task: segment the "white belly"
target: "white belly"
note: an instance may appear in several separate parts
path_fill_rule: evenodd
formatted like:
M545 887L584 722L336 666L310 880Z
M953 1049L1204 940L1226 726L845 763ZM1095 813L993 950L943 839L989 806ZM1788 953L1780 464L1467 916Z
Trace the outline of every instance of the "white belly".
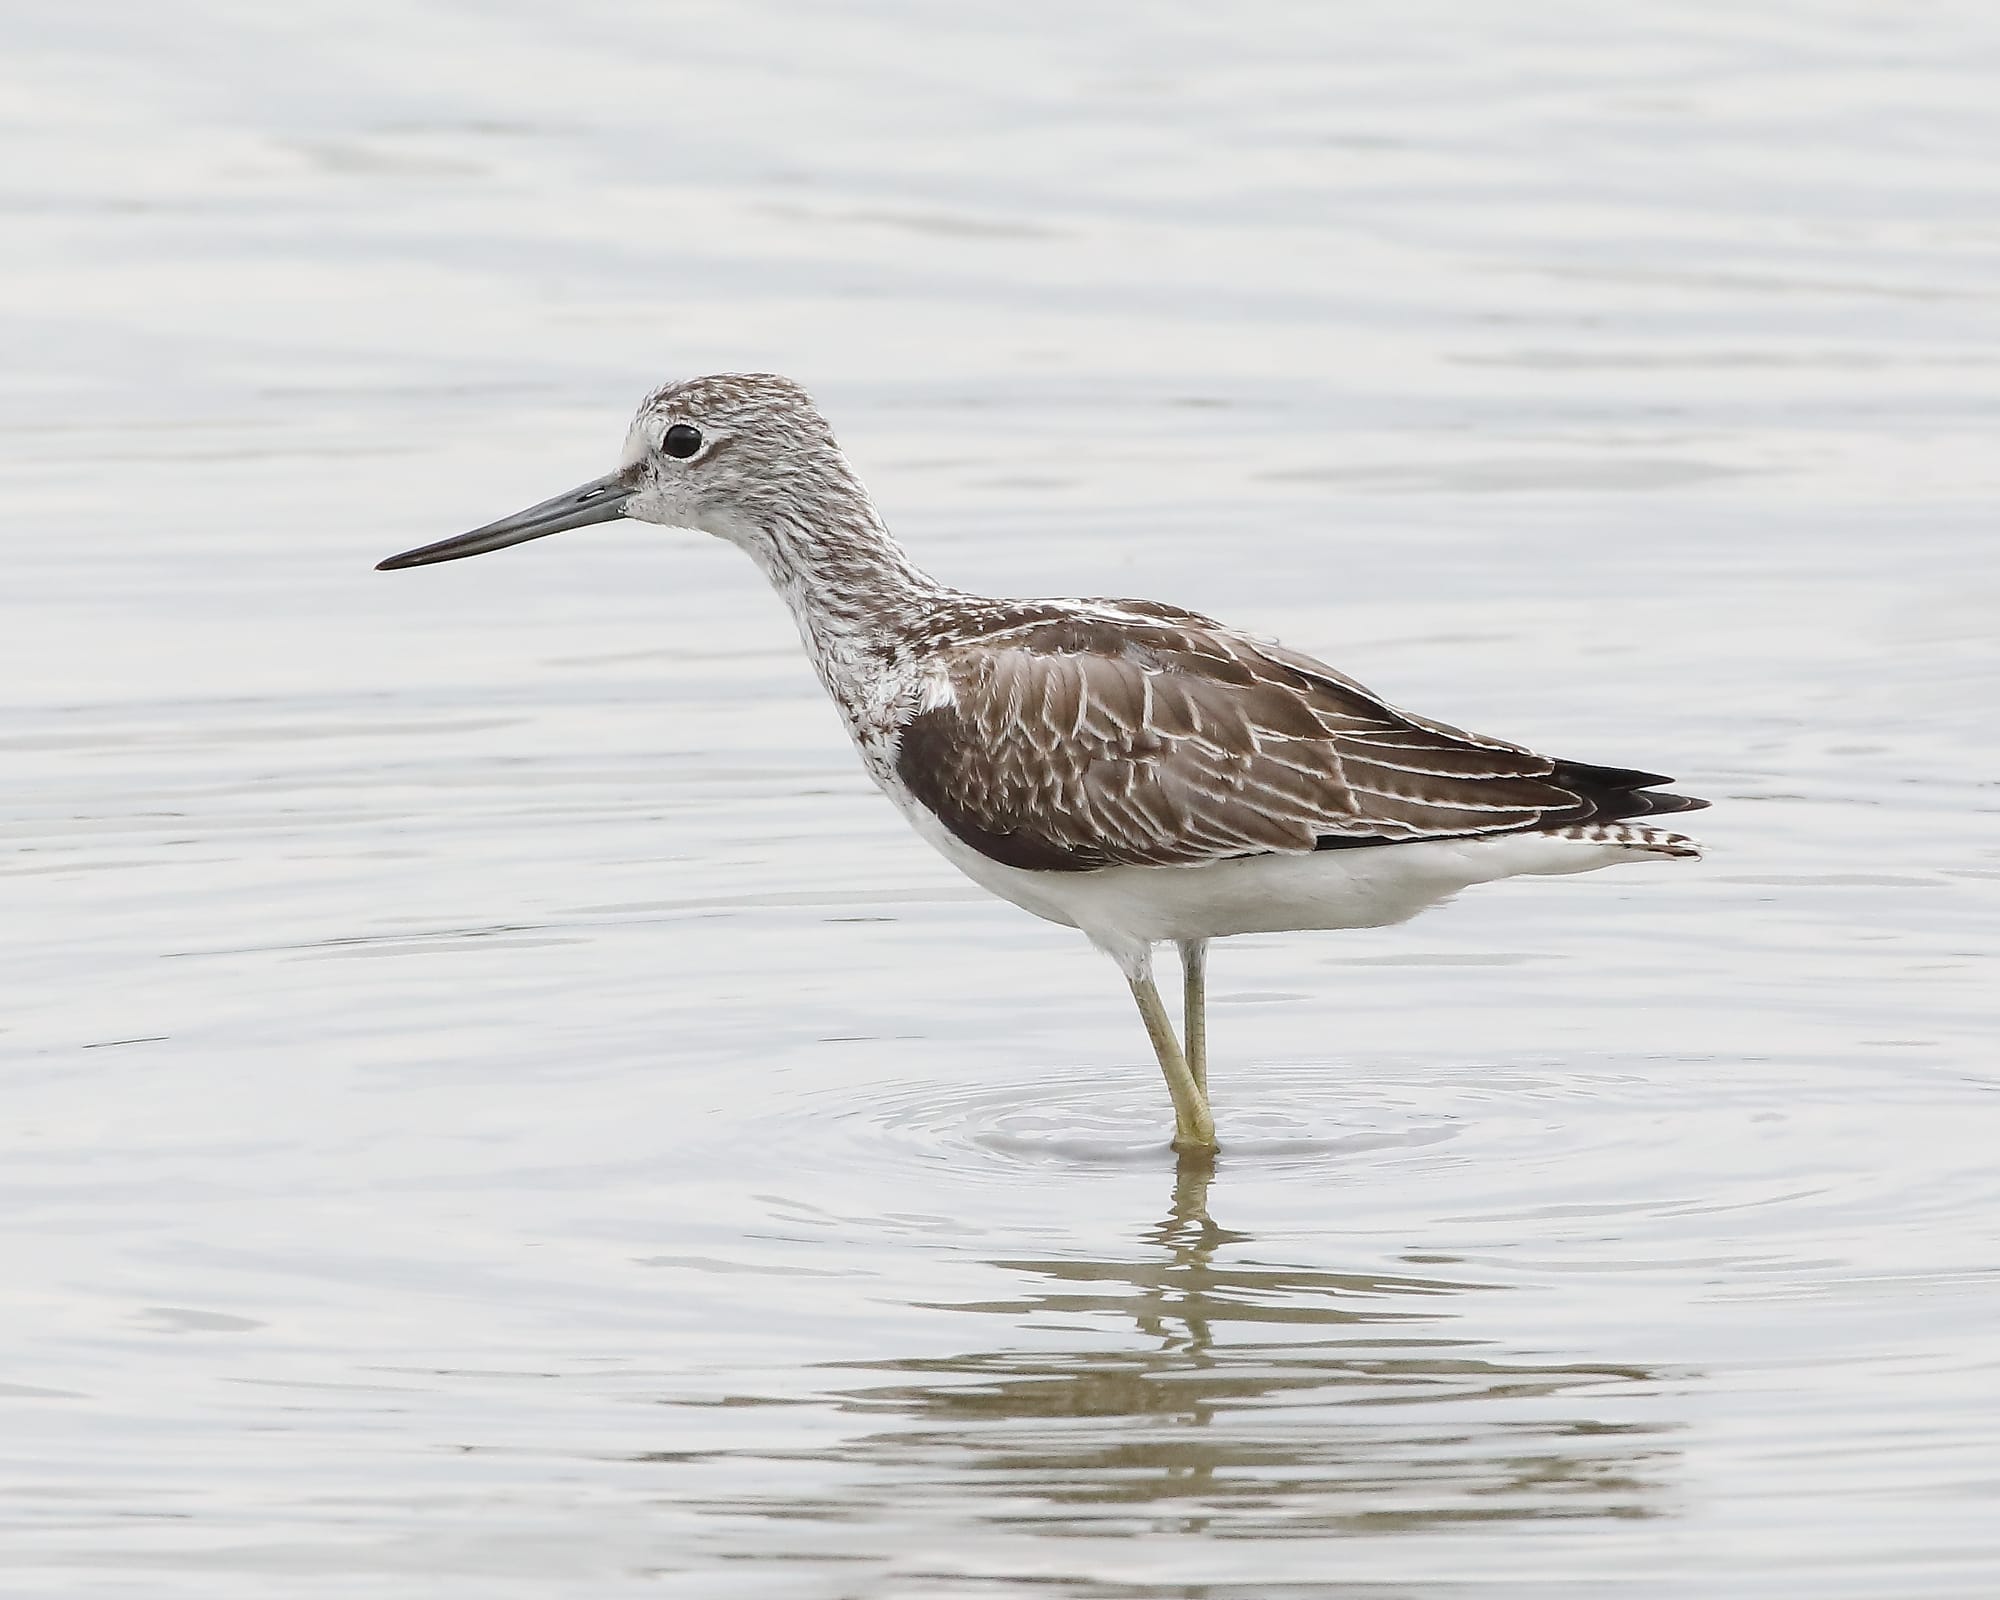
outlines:
M1106 949L1261 932L1372 927L1400 923L1472 885L1516 875L1574 873L1649 857L1647 849L1545 833L1510 834L1486 839L1428 841L1290 855L1264 855L1182 867L1114 867L1084 873L1030 872L993 862L956 838L921 805L902 807L918 832L966 875L988 891L1045 919L1080 929Z

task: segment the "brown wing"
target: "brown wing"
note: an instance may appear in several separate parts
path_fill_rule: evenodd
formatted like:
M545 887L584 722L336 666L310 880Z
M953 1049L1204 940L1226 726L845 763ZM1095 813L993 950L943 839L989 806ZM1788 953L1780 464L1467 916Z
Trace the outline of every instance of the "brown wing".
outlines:
M1243 637L1191 614L1121 605L1128 622L1061 617L954 647L940 662L951 700L916 715L903 730L896 769L913 792L959 838L998 862L1033 870L1082 871L1113 865L1182 865L1242 856L1503 832L1693 808L1706 802L1641 791L1668 780L1649 774L1563 762L1395 710L1353 681L1308 657Z

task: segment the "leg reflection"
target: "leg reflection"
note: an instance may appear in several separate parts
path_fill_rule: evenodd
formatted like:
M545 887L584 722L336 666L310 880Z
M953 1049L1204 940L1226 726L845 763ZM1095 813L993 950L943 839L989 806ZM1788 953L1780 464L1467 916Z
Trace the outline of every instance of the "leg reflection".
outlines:
M1135 1313L1140 1331L1163 1341L1164 1346L1198 1353L1207 1349L1213 1337L1205 1309L1207 1298L1221 1289L1213 1271L1215 1254L1226 1245L1248 1242L1250 1236L1227 1229L1215 1223L1208 1210L1209 1193L1216 1176L1215 1163L1204 1154L1183 1154L1179 1156L1168 1214L1150 1232L1151 1239L1165 1251L1161 1288L1162 1298L1174 1300L1174 1315Z
M1438 1240L1407 1249L1423 1268L1346 1270L1295 1256L1332 1253L1311 1237L1265 1241L1217 1224L1208 1208L1217 1170L1199 1155L1178 1165L1166 1215L1122 1253L995 1259L1001 1292L957 1305L975 1338L965 1352L868 1364L874 1379L840 1396L855 1412L897 1419L859 1442L881 1465L920 1469L925 1492L959 1493L992 1507L995 1518L1044 1522L1052 1532L1104 1531L1145 1509L1150 1527L1225 1529L1236 1536L1433 1527L1466 1520L1649 1516L1674 1452L1670 1428L1645 1418L1662 1380L1649 1368L1511 1347L1484 1320L1494 1284L1437 1275Z

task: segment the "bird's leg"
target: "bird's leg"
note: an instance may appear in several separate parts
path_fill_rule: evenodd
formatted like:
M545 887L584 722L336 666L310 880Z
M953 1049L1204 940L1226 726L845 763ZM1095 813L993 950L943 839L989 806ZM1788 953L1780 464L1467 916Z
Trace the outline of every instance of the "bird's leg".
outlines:
M1206 940L1182 940L1178 944L1184 977L1184 1013L1182 1035L1187 1065L1197 1088L1207 1097L1207 1057L1205 999Z
M1213 1121L1205 1095L1193 1075L1152 978L1149 962L1127 976L1174 1104L1176 1125L1173 1148L1184 1153L1213 1155L1217 1147Z

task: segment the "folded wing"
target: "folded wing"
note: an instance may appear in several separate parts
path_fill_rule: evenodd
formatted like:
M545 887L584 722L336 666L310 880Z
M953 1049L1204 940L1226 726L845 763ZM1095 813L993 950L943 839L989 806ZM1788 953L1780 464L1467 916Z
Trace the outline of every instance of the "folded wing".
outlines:
M1655 792L1667 779L1654 774L1561 761L1396 710L1347 677L1303 655L1253 640L1190 613L1116 601L1117 612L1065 613L957 645L938 659L929 705L903 728L896 769L912 791L957 837L996 861L1033 871L1088 871L1114 865L1186 865L1268 852L1289 853L1539 829L1698 808L1706 801Z

